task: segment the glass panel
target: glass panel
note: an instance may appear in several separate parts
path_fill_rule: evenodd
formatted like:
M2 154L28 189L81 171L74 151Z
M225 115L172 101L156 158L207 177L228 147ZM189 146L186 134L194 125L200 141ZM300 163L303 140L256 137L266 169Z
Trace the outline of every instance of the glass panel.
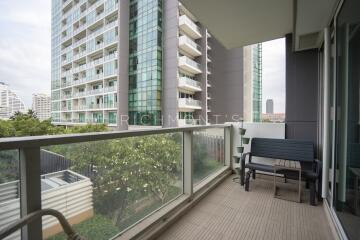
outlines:
M335 207L339 218L349 239L359 239L360 233L360 201L360 190L359 186L360 176L360 119L359 114L360 102L360 70L359 66L360 60L360 15L357 13L360 8L360 2L356 0L349 0L344 2L338 18L336 33L337 61L337 97L337 108L336 165L337 169L336 174L337 183L335 186Z
M216 128L198 131L194 131L193 138L193 164L194 171L193 173L194 177L193 181L195 186L196 185L210 175L218 170L224 166L224 129Z
M75 229L86 239L109 239L183 193L182 168L182 133L172 133L119 139L53 146L43 149L44 159L42 182L46 188L42 193L42 208L50 207L61 211L75 225ZM59 232L58 223L51 217L43 218L43 227L45 236L52 240L57 239L66 239L64 234Z
M0 229L2 229L6 226L12 223L16 220L20 219L20 195L19 172L19 154L18 150L4 150L0 152ZM20 230L10 235L7 239L20 239L21 230Z

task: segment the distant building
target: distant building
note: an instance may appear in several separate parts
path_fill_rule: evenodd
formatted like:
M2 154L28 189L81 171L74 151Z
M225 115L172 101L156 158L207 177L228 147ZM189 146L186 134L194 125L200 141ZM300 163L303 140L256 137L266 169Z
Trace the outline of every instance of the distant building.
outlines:
M49 119L51 115L51 99L49 95L45 94L33 94L32 101L32 109L36 114L36 115L41 121Z
M266 104L266 113L269 114L273 114L274 112L274 103L273 99L267 99Z
M262 122L269 122L280 123L285 122L285 113L265 113L267 114L262 114Z
M240 85L233 83L229 77L222 74L230 65L233 72L238 72L238 68L242 63L242 49L228 51L215 39L190 11L177 0L153 0L149 1L129 0L66 1L62 0L52 0L52 56L51 105L52 123L60 125L76 125L90 123L104 123L120 129L127 129L127 122L132 126L157 126L172 127L188 125L210 124L210 118L215 119L217 114L225 115L240 114L242 109L237 103L226 109L218 106L229 105L228 101L221 101L220 95L210 95L211 89L231 82L232 87L241 90ZM129 15L129 19L119 17Z
M3 82L0 82L0 119L9 119L14 113L19 111L21 112L25 112L25 106L23 102L14 92L10 90L8 85Z
M243 114L245 122L261 122L262 112L262 43L244 47L244 74L243 78L244 80L244 110Z

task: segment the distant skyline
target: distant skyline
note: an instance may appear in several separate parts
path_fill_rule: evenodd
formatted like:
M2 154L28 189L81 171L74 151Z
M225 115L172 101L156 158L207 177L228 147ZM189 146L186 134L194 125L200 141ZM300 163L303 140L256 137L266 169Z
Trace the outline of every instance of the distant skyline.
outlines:
M7 0L0 0L0 7L0 49L0 81L7 83L10 87L24 102L27 108L31 107L33 93L43 93L50 94L51 78L51 1L47 0L30 0L32 1L20 0L15 1ZM267 99L274 99L274 112L285 112L285 41L283 38L263 43L263 112L265 112L266 104Z

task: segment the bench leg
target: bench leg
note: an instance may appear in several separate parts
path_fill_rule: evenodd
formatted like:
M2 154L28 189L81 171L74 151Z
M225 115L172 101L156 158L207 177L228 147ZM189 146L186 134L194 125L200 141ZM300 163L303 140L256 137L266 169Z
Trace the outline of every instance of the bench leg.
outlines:
M244 185L245 173L245 164L242 160L241 162L240 177L240 185L242 186Z
M252 173L252 178L255 179L256 179L256 170L253 170Z
M316 206L314 205L316 205L315 202L316 189L315 188L315 183L316 182L312 181L309 183L310 191L310 205Z
M246 173L245 184L245 191L249 191L250 178L252 170L250 170Z

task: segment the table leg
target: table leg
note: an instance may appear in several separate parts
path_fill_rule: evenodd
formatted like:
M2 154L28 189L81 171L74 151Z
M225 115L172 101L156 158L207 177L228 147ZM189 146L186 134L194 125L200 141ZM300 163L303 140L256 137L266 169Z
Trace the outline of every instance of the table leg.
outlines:
M274 166L274 180L273 178L274 184L274 197L276 197L276 169Z
M298 192L299 196L298 195L299 198L299 203L301 203L301 170L299 170L299 194Z
M360 215L360 212L359 214L358 209L359 193L359 184L358 186L359 181L359 177L357 175L355 178L355 182L354 186L355 190L355 213L356 215Z

